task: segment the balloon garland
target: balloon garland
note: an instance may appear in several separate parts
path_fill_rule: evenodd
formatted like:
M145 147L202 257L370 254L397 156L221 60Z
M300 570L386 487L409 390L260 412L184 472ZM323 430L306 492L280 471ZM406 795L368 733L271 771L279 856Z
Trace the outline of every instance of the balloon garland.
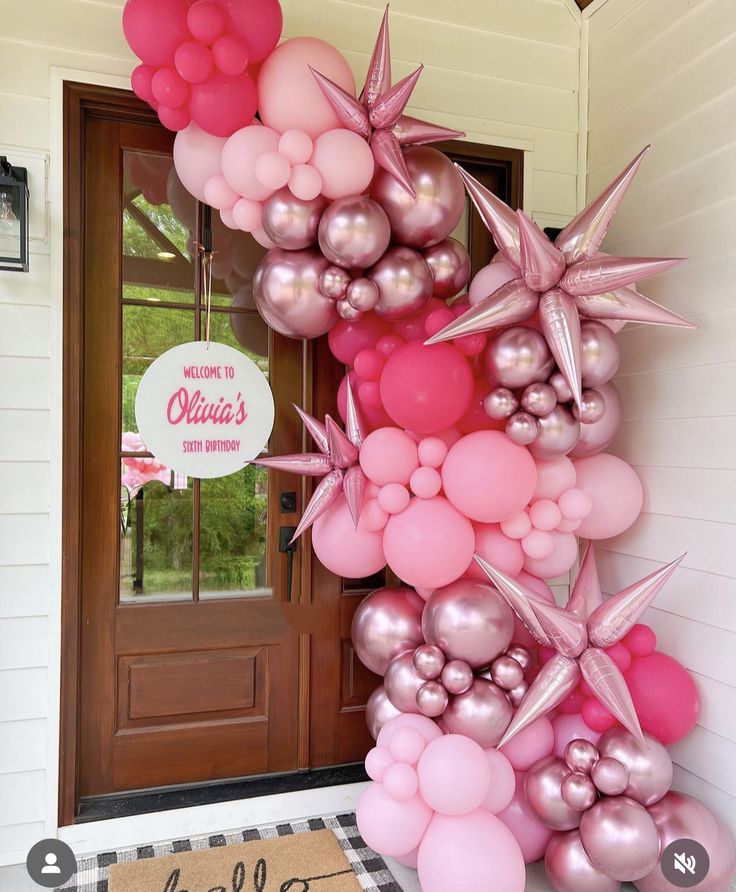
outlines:
M290 338L328 336L331 352L347 369L336 400L344 427L328 415L323 422L296 407L317 451L262 459L261 465L319 479L294 538L310 530L316 556L334 574L360 579L388 566L403 584L373 591L357 608L351 632L357 656L384 681L369 698L365 717L376 745L365 758L370 783L358 804L358 827L369 846L417 869L423 892L522 891L526 863L543 858L550 884L558 892L613 892L630 880L643 892L673 892L661 856L668 844L686 836L706 847L711 863L704 889L726 892L736 872L733 843L721 820L696 799L671 791L672 761L665 747L683 738L696 724L699 694L686 668L656 649L656 634L638 620L679 566L681 557L603 600L592 541L617 536L635 523L644 503L641 482L629 464L607 452L622 418L621 398L611 380L620 364L615 334L628 321L689 327L691 323L638 293L635 283L676 265L676 259L611 257L600 251L606 231L645 156L646 149L552 241L521 211L514 211L428 143L463 134L404 115L422 67L393 85L387 9L359 96L350 66L336 48L315 37L294 37L279 44L283 16L276 0L127 0L122 19L126 38L142 63L132 74L133 87L176 135L173 164L190 195L218 209L223 226L250 233L267 251L253 277L254 304L270 326ZM471 259L452 234L464 213L467 189L499 252L468 284ZM546 582L570 571L578 558L578 537L588 539L567 606L561 609Z

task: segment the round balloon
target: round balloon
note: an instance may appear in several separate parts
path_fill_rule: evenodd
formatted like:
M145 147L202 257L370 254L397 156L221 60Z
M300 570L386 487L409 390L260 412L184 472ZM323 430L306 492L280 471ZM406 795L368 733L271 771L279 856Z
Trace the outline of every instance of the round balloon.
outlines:
M406 650L413 649L423 642L421 619L425 602L412 589L395 586L376 590L366 597L359 605L353 617L351 639L358 657L369 670L383 676L391 659Z
M652 871L659 859L660 848L658 832L653 819L644 807L626 796L602 798L580 818L580 836L584 850L594 867L608 876L621 882L640 880Z
M383 727L391 720L403 714L391 703L386 694L384 686L382 684L373 691L368 699L366 706L366 723L370 734L375 741Z
M643 743L625 729L617 727L605 733L598 742L598 750L601 755L615 759L627 768L630 780L623 793L646 807L650 806L661 799L671 788L673 777L673 765L671 757L663 745L651 735L645 734Z
M460 292L467 283L470 272L470 258L466 248L458 240L451 238L447 238L422 252L430 268L434 283L434 296L444 299L451 298Z
M368 846L384 855L391 856L398 856L406 854L417 847L424 835L433 814L432 810L418 794L407 801L397 801L389 793L382 784L371 783L363 792L357 806L356 815L358 830Z
M573 458L581 458L593 455L606 449L613 440L621 423L623 411L621 396L613 383L609 382L597 388L605 403L605 410L601 419L592 423L580 425L580 432L577 442L569 454Z
M323 214L319 226L319 240L322 253L332 262L342 267L364 269L376 263L388 247L391 235L389 222L385 213L379 205L367 197L358 195L345 197L332 202Z
M690 674L685 667L669 655L656 651L647 655L634 658L625 676L642 728L666 746L675 743L689 734L695 726L699 712L699 697L697 688Z
M449 733L462 735L469 737L485 749L497 746L508 726L511 720L513 709L507 695L496 685L484 678L476 678L471 688L463 694L453 696L442 717L442 722Z
M555 892L618 892L620 885L619 881L608 877L593 866L583 847L578 829L554 834L545 852L545 867L547 878Z
M396 320L414 316L423 308L432 294L433 282L430 267L422 255L406 246L395 246L386 252L378 262L366 274L377 285L379 292L379 299L374 311L380 316L389 320Z
M641 482L634 469L620 458L605 453L574 461L577 474L577 487L585 492L593 500L593 509L581 523L577 531L578 536L589 539L606 539L621 534L631 526L640 515L643 504L643 490Z
M308 202L295 198L287 187L273 194L263 205L262 225L267 235L278 247L290 250L297 250L309 247L315 243L321 216L326 206L326 199L319 197Z
M429 744L424 751L417 768L420 792L425 802L437 812L447 815L464 815L479 808L487 794L491 783L491 768L485 752L477 743L461 735L449 734L441 737Z
M521 849L524 859L527 864L537 861L544 856L547 845L554 835L554 831L545 826L539 819L529 804L524 791L525 774L519 771L516 775L516 788L511 804L498 815L499 819L510 829Z
M382 533L367 530L360 522L356 530L346 499L342 496L313 524L312 543L316 556L325 567L336 575L348 578L364 578L377 572L385 566L386 561L382 546Z
M525 794L531 807L542 822L551 829L559 831L575 829L580 825L581 812L570 807L563 798L561 790L562 782L571 771L563 760L552 755L537 763L527 774L525 782Z

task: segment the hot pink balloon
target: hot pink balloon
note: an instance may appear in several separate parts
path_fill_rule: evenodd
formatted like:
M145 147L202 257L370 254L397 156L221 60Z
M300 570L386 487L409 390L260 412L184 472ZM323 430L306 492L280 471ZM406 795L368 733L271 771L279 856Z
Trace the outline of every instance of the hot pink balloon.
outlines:
M226 8L235 33L246 43L248 50L248 58L251 63L263 61L274 49L280 39L283 22L282 12L278 0L217 0L220 4Z
M450 427L462 417L468 409L473 393L473 376L468 362L456 348L450 345L439 345L431 348L415 342L398 347L390 356L383 371L380 384L382 400L387 412L401 427L422 433L433 433Z
M498 818L481 809L465 816L452 817L436 814L431 821L419 849L418 864L418 875L423 892L474 892L487 887L491 876L495 885L506 892L523 892L527 880L522 853L512 833Z
M445 815L464 815L479 808L488 793L491 782L491 768L485 752L477 743L461 735L450 734L441 737L429 744L422 755L417 768L421 795L425 802L435 811Z
M259 109L263 123L281 132L291 129L301 129L314 138L326 131L341 127L341 122L310 72L310 67L322 73L351 94L355 95L355 81L348 63L338 50L325 41L312 37L296 37L284 42L268 57L261 68L258 79Z
M579 536L590 539L606 539L620 534L630 527L641 513L643 502L643 491L641 481L632 467L618 457L604 453L575 461L577 476L577 486L589 495L593 501L593 510L583 521L577 532Z
M375 347L378 341L390 331L389 324L370 313L359 320L338 322L330 332L328 338L330 349L337 360L347 365L352 365L358 353L364 349Z
M502 433L495 431L480 431L465 436L450 449L442 470L443 482L446 496L458 510L474 520L491 523L507 520L519 512L529 501L536 485L536 467L527 450L514 444Z
M634 658L630 667L625 673L625 678L643 730L651 734L664 744L670 745L684 738L695 726L700 708L699 694L692 677L684 666L667 654L656 652L644 656Z
M188 7L186 0L128 0L123 12L123 28L125 36L131 48L142 61L151 66L159 67L173 64L175 51L179 45L190 38L186 23Z
M394 856L407 854L418 846L432 817L432 810L418 794L408 801L396 801L381 784L371 783L361 795L356 811L357 824L360 833L367 845L384 855Z
M313 525L312 543L316 556L327 569L339 576L350 578L363 578L377 572L385 566L386 561L382 546L382 533L369 531L359 522L357 531L346 500L341 496Z
M439 496L432 499L413 499L405 511L390 518L383 533L383 544L386 558L393 571L404 581L415 586L430 588L447 585L462 575L472 556L475 538L471 523L444 498Z
M207 132L219 137L228 137L252 121L257 109L258 99L256 87L249 74L245 72L235 77L231 77L218 73L214 74L205 82L192 85L189 109L193 120Z

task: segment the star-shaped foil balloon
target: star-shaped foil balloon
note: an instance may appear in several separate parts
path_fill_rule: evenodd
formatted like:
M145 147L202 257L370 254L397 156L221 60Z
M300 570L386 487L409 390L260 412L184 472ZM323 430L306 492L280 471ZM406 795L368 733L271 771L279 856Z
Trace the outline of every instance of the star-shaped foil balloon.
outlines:
M503 745L539 717L551 711L575 690L581 679L585 680L597 698L621 724L643 741L643 734L625 678L613 660L604 650L621 640L633 627L683 559L684 555L603 601L592 546L588 543L567 607L563 609L549 604L530 588L503 573L475 554L475 560L539 643L556 650L557 654L543 666L519 706L499 746Z
M255 463L261 466L306 476L323 478L314 491L298 525L291 542L298 538L344 493L352 518L357 528L363 501L365 477L358 463L359 450L365 438L365 428L356 405L351 385L348 380L347 397L346 430L342 430L328 414L324 424L295 405L293 405L318 448L319 453L303 453L257 459Z
M514 211L459 166L469 194L503 258L519 275L481 300L428 340L430 344L523 322L538 312L542 331L577 404L581 405L581 316L589 319L637 322L695 328L694 324L645 297L629 286L661 272L682 261L674 258L613 257L598 252L605 234L649 147L646 147L603 192L570 222L553 243L525 213Z
M365 83L359 100L313 68L313 75L344 127L361 135L369 142L376 164L390 173L414 197L415 191L404 159L402 147L423 144L465 136L462 132L438 126L403 114L423 67L419 67L395 85L391 86L391 66L388 15L389 10L387 5L369 65Z

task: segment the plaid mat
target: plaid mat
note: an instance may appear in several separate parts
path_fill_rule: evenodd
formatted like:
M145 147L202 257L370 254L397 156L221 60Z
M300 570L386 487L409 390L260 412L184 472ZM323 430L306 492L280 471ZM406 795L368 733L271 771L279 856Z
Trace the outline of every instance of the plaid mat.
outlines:
M382 858L366 846L357 829L355 814L351 813L329 817L284 823L273 826L210 836L186 839L104 853L84 859L79 859L77 875L55 892L108 892L108 870L110 865L185 852L203 850L257 840L330 828L334 832L364 892L401 892L401 888L392 875Z

